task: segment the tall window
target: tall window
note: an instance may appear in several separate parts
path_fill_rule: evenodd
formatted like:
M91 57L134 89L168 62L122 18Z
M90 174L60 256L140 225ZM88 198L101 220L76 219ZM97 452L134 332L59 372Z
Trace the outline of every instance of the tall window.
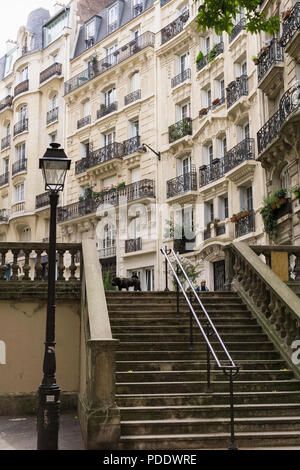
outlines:
M107 224L104 229L104 236L102 242L102 248L105 249L115 247L116 243L116 233L115 226L112 224Z
M181 106L181 118L182 120L186 118L189 118L190 116L190 103L187 103Z
M135 137L139 135L139 121L140 120L136 119L132 121L129 121L129 128L130 138L131 138Z
M68 11L64 11L59 16L46 26L44 28L44 42L45 46L46 46L55 40L60 36L62 35L64 27L68 25L68 21L69 15Z
M20 107L19 114L19 120L23 122L27 119L28 113L28 109L27 105L24 105L21 109Z
M94 20L90 22L86 25L86 40L89 40L94 39L95 35L95 20Z
M103 135L104 141L104 146L107 146L115 142L115 131L112 131Z
M108 27L109 27L108 31L111 32L116 30L118 26L118 3L113 6L113 7L109 9L108 16Z
M136 91L140 89L140 77L139 72L136 72L132 75L131 80L131 90L132 92Z
M28 79L28 68L27 66L25 67L20 71L19 80L21 82L22 82Z
M57 106L57 95L54 95L50 100L50 110L52 110L56 108Z
M24 161L26 158L26 148L25 143L22 144L17 146L16 149L16 161Z
M14 202L20 202L25 200L25 188L24 183L22 183L17 185L13 188L15 188L14 195Z
M186 53L180 56L180 73L182 73L189 68L189 53Z

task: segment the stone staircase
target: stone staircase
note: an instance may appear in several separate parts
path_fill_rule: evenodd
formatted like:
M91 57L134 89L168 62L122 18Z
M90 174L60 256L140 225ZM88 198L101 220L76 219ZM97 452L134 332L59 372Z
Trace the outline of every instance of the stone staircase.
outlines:
M230 437L230 419L228 378L216 368L212 357L212 394L206 394L206 345L194 321L194 349L190 350L189 335L189 310L182 296L180 302L180 317L176 319L176 294L171 292L127 292L107 292L107 301L113 336L121 341L116 358L116 399L121 412L121 432L120 449L126 450L133 449L165 450L178 449L228 449ZM300 381L296 379L257 322L236 293L226 292L204 292L200 297L235 363L240 366L240 371L234 382L235 418L236 441L239 448L268 448L300 446ZM219 352L221 348L212 337L212 343ZM219 358L224 359L224 353L220 351ZM201 321L204 317L196 310Z

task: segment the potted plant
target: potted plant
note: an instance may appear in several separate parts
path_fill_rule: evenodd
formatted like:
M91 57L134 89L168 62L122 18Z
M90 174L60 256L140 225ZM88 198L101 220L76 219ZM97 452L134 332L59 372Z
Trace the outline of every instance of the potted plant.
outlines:
M253 56L252 59L255 65L258 65L259 64L259 60L258 56Z
M199 112L199 116L201 116L207 114L207 108L202 108Z
M231 222L235 222L237 219L237 215L235 214L234 213L230 219Z
M218 104L220 102L220 98L217 98L212 101L212 105L214 105L214 106Z
M275 193L275 197L276 196L278 200L277 201L277 208L281 207L281 206L285 204L287 200L287 190L285 189L281 189ZM279 207L278 206L279 204Z
M125 182L120 182L122 183L117 184L117 189L125 187Z
M298 188L292 190L292 191L296 198L299 198L300 196L300 187L296 187Z
M196 63L199 64L199 63L204 57L204 55L202 51L199 51L199 52L196 58Z
M249 211L245 209L241 209L241 210L236 216L236 220L240 220L240 219L245 217L249 215Z
M291 9L287 10L283 12L282 13L282 19L283 21L287 19L291 14L291 10L289 10Z

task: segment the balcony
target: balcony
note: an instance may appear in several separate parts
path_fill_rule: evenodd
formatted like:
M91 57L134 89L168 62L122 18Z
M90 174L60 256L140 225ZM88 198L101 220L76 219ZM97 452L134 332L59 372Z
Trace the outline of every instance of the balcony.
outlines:
M57 107L47 112L47 114L46 121L47 125L58 120L58 107Z
M194 165L192 165L192 171L189 172L167 181L167 198L170 198L181 195L189 191L197 191L197 176L196 171Z
M282 126L287 123L300 108L300 84L297 83L285 92L280 101L279 108L274 114L259 131L257 134L258 149L258 153L261 154L273 141L279 137Z
M199 168L199 187L202 187L206 185L223 177L225 172L224 169L224 158L218 159L220 158L215 158L210 165L204 165Z
M229 39L229 43L231 43L238 35L241 31L245 29L245 18L242 18L233 28L230 35Z
M145 179L120 188L115 188L105 191L101 191L97 197L92 197L63 207L59 207L57 219L59 223L65 222L69 220L84 216L90 214L95 213L98 207L102 205L116 206L125 201L130 202L143 198L155 198L155 183L153 180Z
M4 186L4 185L8 184L9 180L9 172L7 172L3 174L0 177L0 187Z
M141 90L136 90L125 96L124 102L125 106L134 102L140 99L141 99Z
M16 175L16 174L27 170L27 160L25 159L21 159L23 160L19 160L14 163L13 162L12 169L12 176Z
M11 143L11 136L9 135L6 136L1 139L1 150L3 150L9 147L10 147Z
M14 136L15 136L23 132L28 131L28 119L26 118L27 119L23 119L15 124L14 127Z
M181 14L178 18L169 24L161 30L161 44L165 43L173 38L181 32L182 32L185 24L188 21L189 17L189 12L187 9L185 12Z
M124 150L124 156L129 155L133 153L137 152L138 149L140 145L140 136L135 136L123 142Z
M241 76L236 79L236 80L231 82L226 89L227 103L227 108L229 108L243 96L247 96L248 94L248 76L246 75L241 75Z
M19 94L26 92L29 90L29 81L28 79L20 83L15 87L14 92L14 97L15 97Z
M185 70L176 76L171 79L171 87L173 88L180 84L184 82L188 79L191 78L191 69L187 69Z
M125 253L131 253L142 250L142 239L140 236L139 238L126 240L125 243Z
M89 115L90 116L86 116L81 119L77 121L77 129L79 129L85 126L90 124L91 122L91 116Z
M211 228L208 228L204 230L203 236L204 240L207 240L211 238L212 236Z
M5 109L5 108L13 106L12 105L13 97L9 95L4 98L4 99L0 101L0 112Z
M226 229L225 224L220 224L215 227L215 232L216 236L220 236L225 234L226 233Z
M299 60L300 56L299 50L300 42L300 2L297 2L291 11L288 11L286 17L282 23L282 33L280 41L282 47L284 47L286 52L292 56L295 60Z
M71 92L120 63L149 46L154 47L155 39L154 33L148 31L138 37L134 40L115 51L114 53L97 62L92 66L89 67L69 80L64 85L64 93L67 94Z
M50 205L49 194L49 192L46 192L36 196L36 201L35 208L37 209L41 209L39 208L45 207Z
M116 256L116 246L109 246L111 247L107 247L99 249L99 257L100 259L113 257Z
M178 238L174 240L174 250L176 253L183 254L190 252L195 250L195 237L189 240L185 238L184 234L182 234L182 238Z
M114 158L122 159L124 155L124 146L120 143L115 142L96 150L89 152L88 156L76 162L75 163L75 174L77 175L83 172L87 171L87 169L97 166L111 160L116 159Z
M199 71L214 60L217 56L224 52L224 44L225 43L222 42L215 44L212 49L208 52L206 56L202 57L201 59L197 61L197 71Z
M294 213L293 212L292 207L292 203L290 198L287 198L287 199L286 203L280 206L280 208L276 208L274 212L274 215L277 220L286 215Z
M277 38L276 38L271 41L270 47L260 55L258 65L258 87L270 97L271 99L275 97L281 87L283 79L283 50Z
M99 119L115 111L117 111L118 107L117 102L114 102L108 105L102 104L100 108L97 112L97 119Z
M9 218L9 210L7 209L1 209L0 212L0 222L8 222Z
M54 76L58 76L61 75L62 71L62 64L58 63L55 63L53 64L40 73L40 84L44 82L50 78Z
M168 130L169 138L169 143L171 143L187 135L192 135L192 119L188 117L187 117L182 120L170 126L169 126Z
M237 238L243 236L247 234L255 231L255 215L253 210L249 210L245 216L240 218L239 219L235 221L235 238Z
M210 106L203 108L199 111L199 119L200 119L207 115L211 109L212 108L211 105Z

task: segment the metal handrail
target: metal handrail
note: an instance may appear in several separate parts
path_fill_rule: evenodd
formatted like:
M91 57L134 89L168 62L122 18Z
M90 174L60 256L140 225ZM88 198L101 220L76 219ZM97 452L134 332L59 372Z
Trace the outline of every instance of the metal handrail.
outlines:
M171 269L175 279L183 294L191 312L198 326L207 345L208 350L207 355L207 379L208 383L207 392L211 393L210 388L210 364L209 351L215 360L218 367L220 369L229 377L230 400L231 422L231 439L229 447L229 451L238 449L235 443L234 424L234 411L233 388L233 377L239 372L239 368L232 359L226 347L216 329L205 308L185 271L178 257L173 249L161 248L160 252L164 255L166 262L166 280L167 278L167 265L169 265ZM178 277L178 267L179 267L189 285L205 316L207 321L206 328L207 326L207 334L201 324L188 296L185 291ZM215 334L230 364L231 365L222 365L216 354L210 341L209 336L214 333ZM175 270L169 258L170 253L174 256L177 265ZM177 299L177 317L179 313L179 309L178 307L179 303ZM192 339L192 326L191 328L191 341ZM177 287L177 297L179 292ZM168 290L167 285L165 290Z

